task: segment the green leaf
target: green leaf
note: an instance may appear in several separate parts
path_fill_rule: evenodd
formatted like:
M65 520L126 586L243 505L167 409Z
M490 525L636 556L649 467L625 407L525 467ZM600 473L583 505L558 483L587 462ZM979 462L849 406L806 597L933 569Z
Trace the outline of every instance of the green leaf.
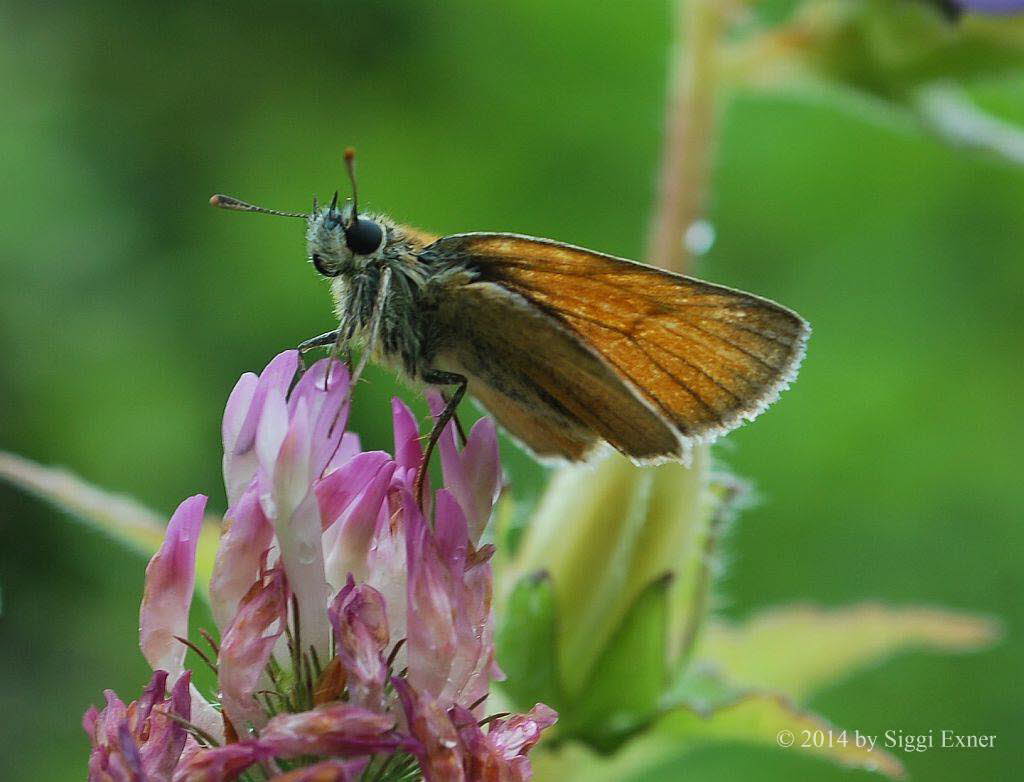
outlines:
M663 701L673 708L619 747L613 755L602 755L576 741L543 745L532 754L536 781L622 782L645 779L652 768L664 766L700 746L719 743L744 743L803 753L851 767L877 771L894 778L904 775L900 761L854 733L844 732L816 714L797 707L790 698L775 690L784 686L788 695L807 693L836 678L906 648L929 648L946 651L969 651L992 642L1000 634L995 622L961 613L921 608L893 608L875 604L863 604L841 609L825 609L803 606L775 609L739 625L712 621L705 631L696 660ZM793 746L780 747L779 735L783 730L792 733ZM574 731L569 734L591 742L590 737ZM718 673L721 668L729 672L728 680ZM575 710L562 719L575 719Z
M166 519L129 497L108 492L91 485L66 469L55 467L46 467L11 453L0 452L0 476L17 486L55 505L72 516L86 522L146 555L152 555L162 543Z
M557 707L562 701L556 644L557 629L555 601L550 578L544 571L522 577L513 588L503 612L499 614L496 638L498 662L508 677L501 687L518 709L527 710L539 701Z
M639 773L664 759L660 749L653 755L639 755L635 757L628 757L621 752L610 756L598 754L584 744L574 741L567 741L555 743L544 741L530 753L533 782L631 782L640 778Z
M679 679L663 697L662 703L663 709L670 710L679 706L685 706L701 714L709 715L717 708L732 702L741 695L746 694L746 690L738 688L734 683L723 678L721 671L711 662L691 664Z
M92 526L147 557L156 552L164 538L166 517L127 496L113 493L98 488L65 469L40 465L25 458L8 452L0 452L0 477L54 505L73 517ZM204 523L197 551L197 585L205 598L220 533L220 518L208 515Z
M843 608L829 609L811 606L796 606L771 609L739 624L716 621L707 625L696 656L698 660L709 661L727 673L729 679L743 686L781 691L798 700L852 672L908 649L917 648L945 651L971 651L989 645L999 637L999 626L993 620L969 614L922 607L897 608L875 603L865 603Z
M556 745L542 744L530 755L536 782L635 782L648 779L652 770L680 760L693 749L714 744L750 744L773 747L778 751L799 752L847 767L877 772L898 780L905 775L899 760L875 744L870 749L866 738L854 732L837 728L813 713L798 708L785 697L770 693L747 693L706 716L682 706L668 713L648 730L611 755L602 755L577 742L565 742Z
M734 742L775 747L783 751L803 753L832 761L844 766L880 772L895 779L905 775L902 763L875 744L873 748L862 734L835 727L822 717L797 707L786 697L780 694L751 692L705 716L683 706L665 715L651 731L652 740L678 746L680 742L692 748L707 743Z
M638 596L595 664L591 677L580 698L562 716L561 734L581 736L598 749L611 750L654 717L668 681L667 653L668 597L673 578L665 574L649 585Z
M883 0L803 0L789 19L749 35L734 36L726 48L725 77L736 83L777 86L812 80L854 89L889 100L894 107L901 105L921 86L937 82L963 84L1002 76L1024 67L1024 18L977 13L967 14L954 23L942 16L936 3Z
M898 760L881 748L876 738L835 727L822 717L796 706L790 698L778 692L745 689L719 675L712 668L694 667L675 689L676 698L682 695L688 700L668 712L649 733L655 743L670 735L674 741L681 740L690 748L706 743L733 742L771 746L818 756L846 766L881 772L891 777L901 777L905 773Z
M1024 166L1024 128L990 114L977 105L962 87L946 83L937 83L925 86L915 92L910 101L910 105L925 126L949 143L959 147L993 153L1012 163Z
M875 744L871 749L863 735L858 745L858 734L835 727L819 716L795 707L789 699L774 693L746 693L709 715L702 715L683 706L666 714L647 731L625 744L614 755L602 756L576 742L566 742L556 746L543 744L531 755L535 782L630 782L647 779L653 769L678 760L698 747L716 744L746 744L772 747L779 751L800 753L837 763L843 766L879 772L893 778L901 778L906 773L900 761Z

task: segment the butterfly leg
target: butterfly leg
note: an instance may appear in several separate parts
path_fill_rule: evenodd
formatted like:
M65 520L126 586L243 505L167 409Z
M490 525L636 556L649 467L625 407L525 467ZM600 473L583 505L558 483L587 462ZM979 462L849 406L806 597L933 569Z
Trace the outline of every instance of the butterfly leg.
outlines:
M432 454L445 427L455 416L456 410L464 395L469 381L464 375L437 370L431 370L423 374L422 378L427 384L436 385L456 386L450 397L446 399L446 405L437 419L429 435L422 462L417 472L414 485L414 495L421 511L423 507L423 492L426 474Z
M302 342L298 345L298 350L303 354L315 348L331 344L339 337L340 330L337 329L306 340Z
M466 432L456 410L452 417L454 423L459 437L460 444L464 447L467 443L468 440ZM449 397L447 393L442 393L441 396L446 405L449 401Z
M304 372L307 368L305 364L305 356L307 352L316 348L334 344L340 335L340 328L306 340L300 343L297 347L300 358L300 371Z

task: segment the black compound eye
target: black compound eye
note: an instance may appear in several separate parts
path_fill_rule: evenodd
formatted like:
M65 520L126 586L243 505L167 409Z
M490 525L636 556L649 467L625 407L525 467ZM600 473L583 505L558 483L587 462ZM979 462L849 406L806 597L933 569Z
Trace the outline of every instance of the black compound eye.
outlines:
M335 277L340 273L340 269L330 269L325 263L323 258L319 254L315 253L312 256L312 262L317 272L326 277Z
M383 230L380 225L372 220L360 218L351 225L345 229L346 243L349 249L355 254L364 255L372 253L380 246L383 239Z

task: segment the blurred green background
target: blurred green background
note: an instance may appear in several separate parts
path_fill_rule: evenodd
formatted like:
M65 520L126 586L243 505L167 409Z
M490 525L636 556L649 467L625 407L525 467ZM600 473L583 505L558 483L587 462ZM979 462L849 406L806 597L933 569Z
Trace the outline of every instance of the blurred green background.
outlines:
M671 10L663 3L530 2L483 6L470 0L261 4L228 2L173 4L5 4L0 34L2 72L0 286L0 447L54 463L169 512L183 496L204 491L221 510L219 419L227 393L241 371L259 369L275 353L332 326L326 287L305 261L301 227L291 221L213 211L205 201L216 190L283 209L303 209L343 184L339 152L348 143L359 148L362 196L368 205L433 231L507 230L552 237L626 256L640 256L658 156ZM1021 347L1024 343L1024 171L990 157L947 148L905 121L813 95L737 94L724 118L710 213L719 239L698 266L701 276L769 296L801 311L816 329L800 380L770 412L717 447L718 457L757 484L763 501L743 515L731 541L724 613L740 618L765 605L807 600L835 606L865 598L949 606L1002 617L1008 638L992 651L965 657L907 655L834 688L810 705L844 727L866 731L997 733L996 749L930 751L902 758L917 780L1012 779L1024 729L1020 672L1024 542L1021 532ZM135 640L145 560L5 485L0 485L2 617L0 621L0 778L58 781L84 777L87 746L79 715L108 687L133 698L149 675ZM722 748L694 754L664 770L658 779L869 779L790 752ZM373 371L357 402L353 425L373 448L389 445L391 378ZM976 85L975 98L1003 117L1024 122L1024 78ZM542 486L543 472L508 447L515 492L528 499Z

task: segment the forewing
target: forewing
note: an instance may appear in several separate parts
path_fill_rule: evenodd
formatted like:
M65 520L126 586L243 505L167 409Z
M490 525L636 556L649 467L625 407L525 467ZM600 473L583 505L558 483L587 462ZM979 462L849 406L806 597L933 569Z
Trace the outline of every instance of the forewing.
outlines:
M760 297L565 244L511 234L461 234L443 238L429 248L440 257L464 259L478 278L521 296L590 346L620 377L671 422L685 438L710 439L758 415L794 377L805 348L810 326L792 311Z
M457 286L441 299L435 316L441 341L434 363L440 368L464 374L469 378L469 390L509 432L541 457L561 457L573 461L585 459L602 439L635 459L646 461L682 457L682 445L670 425L574 333L517 294L491 282L479 281Z

